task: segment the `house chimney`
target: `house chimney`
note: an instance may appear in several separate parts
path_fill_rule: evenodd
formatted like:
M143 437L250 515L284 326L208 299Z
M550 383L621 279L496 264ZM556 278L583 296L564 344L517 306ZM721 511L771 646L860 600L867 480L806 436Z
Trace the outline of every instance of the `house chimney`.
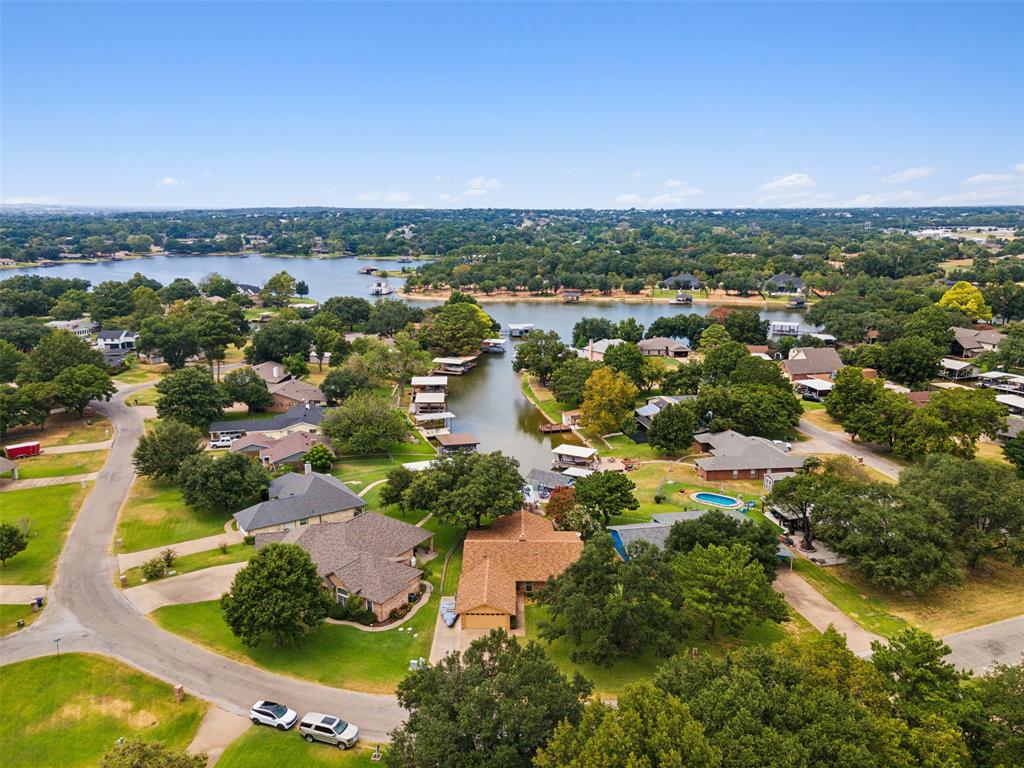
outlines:
M272 377L276 379L279 375L279 369L277 366L273 366L272 371Z
M312 467L311 463L307 462L304 465L304 475L308 475L312 474Z

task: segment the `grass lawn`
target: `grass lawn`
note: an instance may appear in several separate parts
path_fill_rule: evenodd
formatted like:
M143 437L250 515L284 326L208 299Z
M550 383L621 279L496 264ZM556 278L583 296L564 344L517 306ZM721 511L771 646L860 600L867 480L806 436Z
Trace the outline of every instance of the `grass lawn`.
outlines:
M188 696L179 704L175 702L171 686L109 659L96 655L66 653L7 665L0 679L0 699L5 702L5 716L0 724L0 743L4 744L3 761L5 768L70 768L74 766L95 766L103 754L113 747L118 738L134 735L183 750L190 742L208 706L205 702Z
M156 406L162 396L157 390L155 386L142 389L134 393L125 400L126 404L133 406Z
M841 425L830 417L822 406L822 409L805 410L804 417L813 424L818 427L829 431L840 432L844 431ZM810 404L804 402L805 406Z
M550 422L562 424L562 415L565 409L554 397L550 390L543 386L536 377L524 375L521 379L521 389L525 396L538 407Z
M255 547L241 543L229 545L225 554L219 548L183 556L177 558L172 567L179 575L211 567L249 560L255 553ZM139 586L142 582L142 576L140 567L135 567L123 572L127 577L127 587Z
M24 620L27 626L40 614L37 612L33 612L28 605L16 604L0 604L0 636L5 636L17 630L17 620Z
M983 442L978 442L977 447L976 458L985 459L1000 462L1008 465L1009 463L1004 454L1001 446L993 443Z
M313 768L367 768L381 764L370 761L373 749L360 743L355 748L344 751L320 743L308 744L294 730L287 733L280 733L273 729L252 727L227 748L217 762L217 768L251 768L255 766L309 766ZM358 713L338 712L337 715L357 717Z
M637 485L636 494L641 506L636 510L630 510L614 518L612 524L617 525L650 521L651 516L659 512L674 512L695 509L708 509L712 508L692 500L689 496L693 491L706 491L733 495L742 494L745 500L756 500L763 492L763 485L757 481L735 481L708 484L700 480L692 466L680 463L667 461L646 464L626 475ZM660 504L655 503L654 498L660 488L667 498ZM687 495L681 494L683 490L687 491Z
M624 434L617 434L601 438L591 439L592 444L597 448L599 453L602 457L640 460L644 461L657 460L671 460L678 454L666 454L662 453L646 443L636 443L628 436Z
M140 477L135 482L120 513L115 536L123 540L123 546L117 552L131 552L217 534L223 531L224 525L230 517L227 513L193 510L183 502L180 490L174 485Z
M108 452L104 450L58 454L36 456L18 460L19 479L29 479L72 476L99 471L106 460Z
M801 405L804 412L823 411L825 410L825 404L820 402L816 402L801 400Z
M545 620L546 608L535 604L528 604L526 608L526 639L539 641L555 664L563 674L571 676L577 671L594 684L595 692L605 697L618 695L627 684L652 677L654 673L667 659L649 652L639 657L620 660L607 667L588 663L576 664L570 658L573 647L565 638L549 643L538 638L539 625ZM769 622L751 628L741 637L728 640L719 640L712 645L701 639L682 638L677 652L687 652L692 648L718 656L738 648L757 645L771 645L791 635L797 636L815 630L804 619L791 611L791 622L781 625Z
M70 526L91 485L83 489L80 484L74 483L0 493L0 522L15 523L24 518L32 522L26 550L14 556L0 572L0 582L7 584L48 584Z
M128 384L134 384L159 381L171 369L165 364L151 365L135 361L130 361L129 367L111 377L116 381Z
M104 441L113 438L113 430L108 420L95 414L87 416L85 420L80 419L77 414L53 414L47 419L45 431L41 431L33 427L23 427L12 430L7 434L5 445L23 442L39 441L42 447L71 445Z
M311 680L328 685L375 693L390 693L407 673L409 660L429 655L438 608L438 598L434 596L408 621L396 629L382 632L368 632L352 627L325 623L306 636L297 646L276 649L268 640L255 648L246 647L232 635L224 620L218 601L165 606L150 614L158 625L225 656L275 672Z
M907 622L891 613L888 606L876 596L871 595L838 576L841 572L837 567L823 568L802 558L796 558L794 565L795 570L827 599L864 628L881 636L888 637L907 627Z
M1012 617L1024 613L1024 568L997 561L990 561L973 573L969 572L962 585L938 588L922 599L878 590L866 584L851 568L844 566L830 569L854 590L884 604L891 614L939 637Z

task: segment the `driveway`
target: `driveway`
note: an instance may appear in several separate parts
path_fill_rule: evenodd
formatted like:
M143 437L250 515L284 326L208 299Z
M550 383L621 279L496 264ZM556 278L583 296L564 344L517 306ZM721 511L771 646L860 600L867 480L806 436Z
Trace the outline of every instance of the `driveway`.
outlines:
M41 596L45 596L47 591L47 585L4 585L0 584L0 604L27 604L35 598Z
M172 548L178 556L210 551L218 548L221 543L231 544L242 543L244 536L238 531L226 526L223 533L201 538L129 553L117 554L117 566L120 572L124 572L130 568L142 565L146 561L158 556L164 549Z
M860 460L866 465L893 479L898 479L901 467L897 464L880 456L863 445L856 443L844 432L826 430L814 424L806 418L801 418L799 425L799 430L816 441L816 445L824 448L823 452L845 454ZM802 453L806 450L803 445L793 447Z
M83 484L96 479L99 473L94 472L85 474L38 478L22 479L9 481L5 482L0 489L0 491L12 491L51 486L77 483Z
M247 562L237 562L208 568L176 576L166 577L134 587L123 590L124 595L140 613L147 614L165 605L200 602L218 599L229 589L235 574L245 566Z
M870 655L870 645L872 641L885 641L885 639L864 629L824 597L797 573L786 569L780 569L772 586L785 597L787 603L811 623L818 631L824 631L830 625L846 637L848 648L860 657Z
M1024 615L975 628L944 637L943 641L952 648L952 654L946 659L961 669L972 670L976 673L980 673L990 667L993 663L1014 664L1020 662L1024 653Z
M37 621L25 629L0 640L0 665L54 653L59 638L61 651L106 654L171 684L181 684L190 693L207 700L232 713L244 716L255 699L282 699L297 710L351 713L369 742L386 740L388 732L403 721L405 715L394 696L370 694L340 689L275 674L215 654L163 630L144 617L114 585L116 560L109 552L118 510L126 497L133 479L132 453L143 430L143 409L125 406L124 399L148 384L124 388L109 402L96 403L96 409L112 421L116 432L109 456L69 533L48 595L49 605Z

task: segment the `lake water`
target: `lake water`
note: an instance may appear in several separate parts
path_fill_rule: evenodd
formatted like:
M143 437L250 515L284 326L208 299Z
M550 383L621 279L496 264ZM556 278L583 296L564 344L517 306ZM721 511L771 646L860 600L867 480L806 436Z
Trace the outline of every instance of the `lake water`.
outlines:
M134 260L88 264L67 264L45 269L32 268L0 271L0 280L20 272L89 279L94 284L108 280L127 280L136 270L165 284L181 276L197 283L210 272L217 272L237 282L259 284L283 269L310 286L310 297L321 300L340 295L368 296L373 277L358 274L358 268L370 266L383 269L413 268L425 262L402 264L389 260L281 258L254 254L246 258L215 256L157 256ZM450 377L449 409L456 414L454 431L471 433L481 440L481 451L500 450L519 459L524 476L531 468L548 468L553 445L574 440L570 434L543 435L538 430L544 419L521 392L519 379L511 367L516 340L504 355L482 355L476 368L462 377ZM715 306L703 303L684 308L662 303L589 302L578 304L544 303L527 301L485 302L484 309L505 327L510 323L534 323L537 328L555 330L568 342L574 325L582 316L601 317L617 322L630 316L646 326L659 317L683 313L706 314ZM776 309L760 309L761 318L776 321L802 321L801 313ZM392 277L389 282L397 289L403 280ZM416 301L417 306L439 303Z

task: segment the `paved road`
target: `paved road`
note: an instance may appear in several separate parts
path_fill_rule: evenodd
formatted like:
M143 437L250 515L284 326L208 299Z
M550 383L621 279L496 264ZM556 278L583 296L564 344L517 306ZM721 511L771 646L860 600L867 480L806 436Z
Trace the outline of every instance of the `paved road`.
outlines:
M897 464L882 457L860 444L853 442L845 432L836 432L823 429L806 418L801 418L798 429L805 434L813 438L830 450L834 452L848 455L862 460L864 464L875 469L893 479L898 479L901 467Z
M402 722L404 713L393 696L367 694L332 688L274 674L233 661L203 649L161 629L137 612L114 585L115 564L109 550L117 514L133 480L131 455L144 427L140 410L126 406L123 399L144 385L122 389L111 402L97 404L97 409L111 420L117 429L109 457L78 516L58 562L56 577L49 593L50 604L41 617L28 628L0 640L0 665L54 653L57 638L63 651L95 652L109 655L168 682L183 685L186 690L236 714L244 714L253 701L263 698L281 700L301 712L311 710L334 713L358 723L368 741L383 741L388 731Z
M958 667L981 673L995 662L1006 664L1014 664L1020 662L1024 656L1024 615L975 628L944 637L943 641L951 647L952 653L947 659Z

